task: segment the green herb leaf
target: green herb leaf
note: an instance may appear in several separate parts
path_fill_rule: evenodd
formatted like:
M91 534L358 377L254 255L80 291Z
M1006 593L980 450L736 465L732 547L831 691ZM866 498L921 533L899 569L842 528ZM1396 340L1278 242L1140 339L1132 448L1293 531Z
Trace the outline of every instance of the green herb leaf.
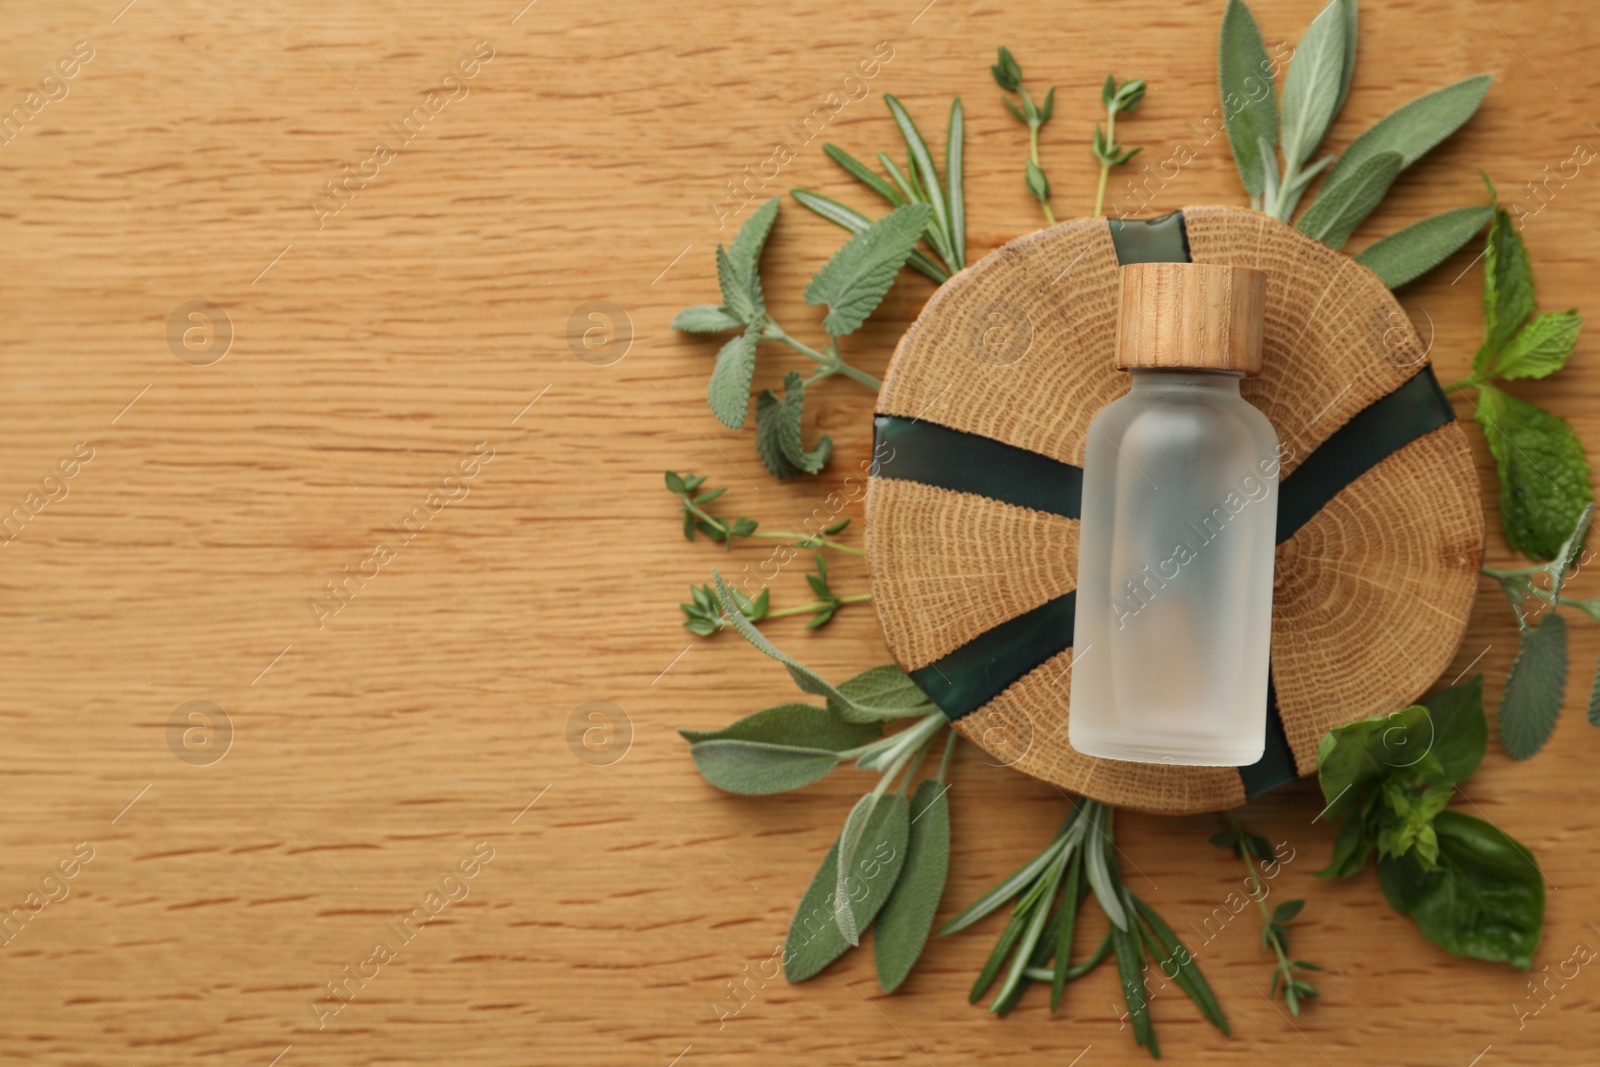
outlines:
M894 877L888 888L891 892L905 861L909 830L909 804L902 795L871 793L861 798L848 816L838 842L838 864L834 900L834 914L838 930L852 946L859 945L860 936L887 898L875 903L869 915L864 907L858 910L852 894L862 877L881 870L880 865L892 861L894 865ZM886 841L891 847L886 855L882 846Z
M785 378L785 396L781 399L769 389L763 389L757 399L756 417L757 429L757 451L764 465L774 476L783 479L806 473L814 474L821 470L831 453L832 441L827 434L821 437L815 449L805 450L802 439L802 422L805 384L798 372L790 371Z
M1089 883L1101 907L1117 931L1129 930L1129 918L1118 893L1111 873L1108 841L1109 833L1110 809L1100 807L1088 817L1092 820L1085 836L1086 860L1086 872ZM1101 827L1102 819L1107 825Z
M1525 244L1507 212L1497 206L1487 239L1485 258L1484 293L1485 340L1474 359L1473 370L1475 375L1484 376L1493 359L1516 334L1535 309L1534 287L1530 263Z
M730 250L730 256L741 268L749 270L752 274L756 271L764 246L776 220L781 197L773 197L761 205L741 227Z
M1370 269L1391 289L1401 286L1432 269L1466 244L1492 218L1493 208L1483 205L1452 210L1425 219L1376 242L1354 257L1356 261Z
M727 341L718 354L708 383L707 396L708 404L716 418L727 427L737 429L744 425L748 411L750 390L756 360L757 330L751 329Z
M1025 185L1030 194L1042 202L1049 200L1051 192L1048 179L1043 170L1030 159L1025 162Z
M1322 187L1317 198L1296 223L1296 228L1335 249L1341 248L1352 232L1380 203L1401 168L1402 157L1396 152L1379 152L1370 157L1337 184L1329 183Z
M873 723L862 724L842 722L825 708L801 703L791 703L768 708L744 717L718 730L705 731L680 728L677 732L692 743L723 739L743 740L838 751L859 747L883 736L881 725Z
M830 143L824 143L823 151L851 176L865 184L896 208L905 202L897 190L870 168L843 149Z
M870 219L851 208L828 198L804 189L792 189L791 194L801 204L827 220L853 233L859 233L871 225ZM941 284L949 279L950 274L919 249L913 249L906 263L935 282Z
M1367 860L1377 843L1374 835L1369 832L1362 819L1352 815L1343 821L1336 839L1331 860L1328 866L1316 872L1317 877L1350 877L1364 868Z
M1219 87L1230 145L1244 185L1252 198L1261 198L1266 192L1264 175L1278 173L1275 151L1278 135L1278 114L1272 68L1261 33L1252 12L1244 0L1228 0L1219 35ZM1263 141L1269 150L1263 152Z
M1071 955L1078 913L1083 900L1083 850L1081 846L1073 852L1069 860L1061 903L1056 914L1056 931L1054 939L1055 966L1053 970L1050 1006L1052 1013L1059 1009L1071 964Z
M1002 46L998 50L998 62L990 68L997 84L1003 89L1010 91L1016 91L1020 88L1022 77L1022 71L1009 49Z
M945 924L939 931L942 937L955 933L977 922L1008 902L1033 884L1035 878L1054 861L1063 845L1066 828L1064 826L1045 850L1020 867L997 886ZM975 1001L984 992L980 989L971 999Z
M829 699L829 712L846 722L867 722L908 717L926 712L930 706L928 698L899 666L891 663L872 668L839 684L838 691L855 704Z
M1358 41L1358 13L1356 0L1336 0L1341 19L1344 24L1345 55L1341 73L1340 89L1334 110L1335 116L1340 112L1347 98L1352 81Z
M834 898L838 881L839 840L835 839L806 892L790 925L784 953L784 967L787 980L794 984L811 978L850 947L835 921ZM849 892L854 894L852 910L862 928L868 926L891 894L905 860L909 818L905 799L897 797L878 805L859 839L856 866L848 878Z
M1543 314L1526 323L1512 338L1494 359L1489 373L1505 379L1542 378L1564 366L1574 349L1583 319L1574 309L1569 311Z
M856 235L813 277L805 292L805 301L814 306L826 304L829 309L823 327L831 336L843 336L858 328L883 299L927 224L930 209L926 205L908 204L897 209Z
M1278 905L1273 913L1272 922L1276 924L1286 924L1292 921L1304 907L1306 901L1302 899L1283 902Z
M715 305L705 304L690 307L679 312L674 318L671 324L673 328L689 332L704 333L712 333L743 328L744 322L725 308Z
M717 275L723 298L723 306L746 325L757 326L765 320L765 306L759 274L755 263L736 257L719 245L716 252Z
M1164 975L1169 962L1176 972L1175 979L1196 1004L1203 1016L1225 1035L1230 1035L1229 1025L1222 1010L1193 955L1154 908L1135 895L1129 893L1136 912L1149 928L1165 957L1160 963Z
M961 101L958 96L952 102L947 127L945 180L947 203L947 224L950 249L955 259L949 266L958 271L966 266L966 232L963 167L964 131L964 118ZM1051 99L1046 99L1046 111L1051 107Z
M907 145L911 170L932 210L931 222L945 248L953 249L952 234L947 202L941 190L941 183L930 152L915 124L901 103L893 94L884 93L884 99Z
M1528 759L1542 747L1553 730L1561 709L1568 667L1566 621L1552 610L1541 618L1537 626L1523 630L1518 653L1508 676L1498 715L1501 740L1507 754L1516 759Z
M1480 765L1487 746L1487 724L1483 706L1483 677L1478 673L1463 684L1442 690L1424 699L1423 704L1432 720L1431 754L1438 759L1442 770L1440 781L1453 786L1464 782L1474 774Z
M929 778L920 783L911 801L907 860L875 924L875 956L880 986L887 993L899 987L924 949L946 883L950 845L950 824L947 793L949 788Z
M1600 727L1600 662L1597 662L1596 674L1592 686L1587 711L1587 719L1592 726Z
M1384 117L1356 138L1339 158L1327 180L1330 185L1355 172L1361 164L1380 152L1393 151L1402 156L1401 169L1408 167L1465 123L1477 110L1492 81L1491 75L1484 74L1469 78L1418 97Z
M1322 140L1335 114L1343 85L1346 56L1346 18L1338 0L1332 0L1313 20L1300 39L1286 77L1282 98L1281 144L1286 165L1294 169L1307 160Z
M729 792L750 795L765 795L800 788L824 777L838 765L838 755L834 751L742 740L727 739L703 741L691 745L690 753L702 774L712 785Z
M1379 787L1395 771L1415 767L1429 754L1438 732L1425 707L1414 705L1383 716L1374 717L1331 730L1320 740L1318 750L1318 779L1326 804L1322 817L1331 819L1350 811L1360 803L1364 795Z
M1143 956L1135 935L1126 929L1114 925L1110 931L1123 993L1128 1009L1129 1020L1137 1045L1150 1048L1153 1056L1159 1057L1158 1046L1154 1034L1142 969Z
M1536 863L1525 848L1491 824L1452 811L1441 812L1434 822L1439 844L1438 868L1426 872L1411 857L1381 860L1379 864L1380 883L1387 899L1396 910L1412 917L1425 937L1456 955L1508 963L1526 971L1541 938L1544 909L1544 881Z
M1566 421L1488 384L1479 386L1475 414L1495 459L1501 485L1502 526L1510 546L1533 559L1549 559L1556 555L1584 507L1593 501L1589 464L1582 445Z

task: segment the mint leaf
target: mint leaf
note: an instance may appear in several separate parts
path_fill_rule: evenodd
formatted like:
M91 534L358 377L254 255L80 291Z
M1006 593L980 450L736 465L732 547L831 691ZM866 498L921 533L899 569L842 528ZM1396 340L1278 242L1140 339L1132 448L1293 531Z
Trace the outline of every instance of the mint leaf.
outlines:
M1589 464L1581 443L1565 420L1487 384L1480 386L1475 413L1496 463L1501 485L1502 524L1509 545L1531 558L1544 560L1555 557L1586 505L1593 501Z
M725 308L743 323L750 326L759 326L766 317L760 279L755 264L733 256L720 245L716 251L717 274Z
M801 435L804 397L804 383L798 372L790 371L785 378L785 396L780 398L769 389L763 389L757 399L757 451L763 463L774 476L783 479L806 473L815 474L821 470L831 453L832 439L825 434L819 441L817 447L809 451L804 448Z
M712 333L741 328L745 323L726 308L715 305L706 304L693 306L680 311L674 318L671 324L673 328L689 332L704 333Z
M1563 367L1574 349L1583 319L1575 310L1542 314L1525 325L1514 335L1493 361L1489 373L1505 379L1541 378Z
M1392 290L1431 270L1467 243L1492 217L1493 209L1485 204L1452 210L1425 219L1376 242L1354 257L1356 261L1371 270Z
M1327 178L1330 183L1336 182L1356 170L1362 162L1381 151L1395 151L1402 155L1402 169L1409 166L1465 123L1478 108L1492 81L1491 75L1483 74L1469 78L1418 97L1381 119L1353 141L1340 157Z
M1322 140L1333 117L1341 94L1346 56L1346 20L1338 0L1332 0L1313 20L1300 39L1286 77L1282 97L1281 145L1286 165L1295 169L1308 158Z
M1553 730L1561 709L1568 667L1567 628L1563 618L1552 610L1541 618L1537 627L1523 629L1518 653L1508 676L1498 715L1501 740L1508 755L1515 759L1528 759L1542 747Z
M1231 149L1244 185L1251 197L1259 199L1265 194L1264 175L1269 171L1276 176L1277 164L1274 151L1278 135L1278 113L1271 65L1260 30L1248 5L1241 0L1228 0L1220 28L1218 70L1219 88Z
M1341 248L1353 231L1380 203L1402 166L1402 158L1398 152L1384 151L1373 155L1337 184L1325 184L1314 202L1296 223L1296 228L1335 249Z
M751 384L755 364L757 339L756 330L752 329L730 339L719 352L708 385L707 397L709 406L719 421L731 429L741 428L746 420Z
M812 279L804 293L807 303L816 306L826 304L829 309L823 327L833 337L849 334L859 327L882 300L928 224L931 209L926 204L907 204L878 220L848 241Z
M1508 213L1498 206L1487 237L1483 302L1486 328L1485 340L1473 361L1473 375L1484 378L1493 359L1512 338L1535 309L1534 290L1530 264L1526 248Z

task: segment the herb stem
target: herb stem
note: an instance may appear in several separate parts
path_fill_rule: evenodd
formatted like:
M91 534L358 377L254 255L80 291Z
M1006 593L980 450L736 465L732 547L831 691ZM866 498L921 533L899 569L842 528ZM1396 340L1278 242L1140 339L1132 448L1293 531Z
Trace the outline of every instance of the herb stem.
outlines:
M1477 388L1481 383L1475 376L1470 376L1443 386L1443 391L1448 394L1466 388Z
M814 613L828 606L830 602L813 601L804 605L768 611L764 617L768 619L790 616L807 613ZM838 605L870 602L873 598L872 593L846 596L838 598Z
M837 373L875 390L881 390L881 381L847 363L838 352L836 339L830 338L829 351L821 351L795 338L776 323L769 320L762 330L761 338L779 341L820 364L824 368L804 384L810 384Z
M1038 137L1041 122L1029 121L1030 139L1030 157L1035 166L1042 170L1042 165L1040 161ZM1048 225L1054 226L1057 222L1047 198L1041 198L1040 202L1042 210ZM1022 90L1023 96L1027 97L1026 90Z
M1104 201L1111 161L1104 157L1100 158L1100 172L1095 204L1092 217L1100 217L1103 211ZM1114 104L1107 107L1107 124L1105 134L1105 145L1115 145L1114 131L1116 108Z
M1271 914L1266 905L1266 890L1256 870L1244 831L1232 811L1226 811L1225 815L1231 828L1238 837L1240 858L1246 867L1254 898L1261 913L1264 930L1278 961L1277 970L1286 986L1294 980L1292 969L1280 937L1273 927ZM1288 1001L1292 1014L1299 1015L1298 1003L1292 999Z
M758 530L744 536L751 538L772 539L792 542L796 547L807 548L824 547L860 557L865 557L865 551L815 534L804 534L792 531L764 531ZM679 495L685 507L698 518L717 528L722 535L731 542L729 522L711 515L698 506L688 494L684 493ZM844 598L846 602L855 602L854 598Z
M937 777L937 783L943 785L952 761L953 754L955 749L957 736L954 730L951 730L948 736L945 751L942 757Z

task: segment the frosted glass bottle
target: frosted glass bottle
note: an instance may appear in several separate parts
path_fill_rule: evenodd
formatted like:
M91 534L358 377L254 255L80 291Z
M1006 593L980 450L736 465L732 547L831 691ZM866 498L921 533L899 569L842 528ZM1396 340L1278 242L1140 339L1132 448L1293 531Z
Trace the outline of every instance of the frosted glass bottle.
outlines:
M1131 390L1097 414L1088 435L1084 465L1069 721L1069 744L1089 756L1154 763L1242 767L1260 760L1264 747L1280 451L1276 433L1267 418L1239 395L1241 377L1259 370L1264 276L1250 269L1186 264L1145 264L1124 268L1117 363L1132 374Z

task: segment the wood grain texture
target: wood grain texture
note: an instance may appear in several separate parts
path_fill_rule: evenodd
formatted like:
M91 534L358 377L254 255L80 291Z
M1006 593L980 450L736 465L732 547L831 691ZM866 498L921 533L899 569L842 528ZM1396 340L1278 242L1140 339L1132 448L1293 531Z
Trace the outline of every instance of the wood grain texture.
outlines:
M967 101L970 259L1038 225L1020 173L1026 143L985 69L1002 42L1059 98L1042 150L1063 217L1089 209L1096 171L1087 138L1105 73L1146 76L1150 94L1118 134L1156 165L1184 140L1196 158L1142 194L1113 179L1111 208L1242 201L1225 142L1202 128L1215 102L1214 3L809 5L645 4L239 4L7 3L0 18L0 108L19 106L82 40L94 54L0 146L0 245L6 253L0 334L0 513L31 508L0 570L0 908L17 909L63 861L76 873L0 950L0 1061L43 1064L752 1063L1063 1063L1146 1062L1119 1026L1109 969L1074 987L1056 1019L1035 994L1005 1021L963 1003L995 928L935 943L898 995L880 997L864 952L801 988L753 981L736 1018L727 985L763 968L863 779L848 771L792 797L733 799L703 783L674 733L791 698L783 673L727 636L690 646L675 603L710 570L760 566L761 546L726 554L680 539L660 468L696 469L729 486L728 508L779 525L820 505L869 452L871 394L831 381L808 404L808 433L832 433L837 456L824 478L781 487L762 474L747 435L720 428L702 402L714 345L667 328L677 308L713 298L718 221L715 206L886 42L893 52L822 136L867 154L896 140L879 97L893 90L932 133L953 93ZM1590 1056L1600 978L1586 968L1519 1026L1526 975L1446 957L1385 906L1370 873L1341 885L1313 880L1333 837L1306 782L1250 806L1250 825L1296 850L1273 892L1309 898L1294 952L1328 965L1323 998L1293 1025L1262 997L1270 971L1248 914L1206 924L1244 873L1205 841L1215 819L1124 816L1118 829L1132 883L1194 941L1236 1031L1223 1040L1169 989L1153 1007L1168 1062L1560 1063ZM1399 181L1351 249L1428 213L1481 200L1480 164L1517 205L1596 134L1595 21L1577 0L1366 4L1354 91L1329 140L1335 150L1404 99L1483 69L1497 78L1479 117ZM1600 941L1592 767L1600 739L1580 714L1600 629L1574 623L1572 692L1550 746L1526 767L1494 750L1457 804L1491 819L1536 851L1552 883L1540 967ZM1041 845L1065 807L1058 793L965 752L955 771L949 914ZM1592 302L1600 179L1587 167L1547 188L1526 228L1546 309ZM1402 294L1446 381L1465 371L1482 326L1469 251ZM766 293L777 320L813 339L818 319L799 294L840 233L786 204L767 256ZM835 679L887 658L871 611L851 608L819 635L774 622L773 637ZM1568 417L1591 444L1600 438L1600 371L1587 335L1567 372L1516 391ZM1483 669L1497 701L1516 628L1497 590L1485 583L1456 670ZM202 367L176 359L166 335L175 310L202 299L224 307L235 335L224 359ZM174 711L198 699L223 708L235 732L226 757L206 767L180 761L168 744ZM461 890L320 1029L315 1004L408 915ZM569 320L589 300L615 303L632 323L625 359L596 367L568 348ZM845 353L875 373L932 288L909 274ZM632 722L626 757L597 767L568 746L569 720L592 700L614 703ZM860 202L815 142L799 145L761 195L801 186ZM1314 1L1256 4L1268 45L1298 37ZM94 452L69 481L41 483L80 440ZM482 41L494 50L467 81L443 81ZM344 602L322 599L347 573L373 574ZM1489 493L1490 562L1509 561ZM777 600L805 595L794 566L777 580ZM774 385L791 363L774 352L756 379ZM485 441L494 459L446 483ZM844 561L836 585L865 585L865 567Z

